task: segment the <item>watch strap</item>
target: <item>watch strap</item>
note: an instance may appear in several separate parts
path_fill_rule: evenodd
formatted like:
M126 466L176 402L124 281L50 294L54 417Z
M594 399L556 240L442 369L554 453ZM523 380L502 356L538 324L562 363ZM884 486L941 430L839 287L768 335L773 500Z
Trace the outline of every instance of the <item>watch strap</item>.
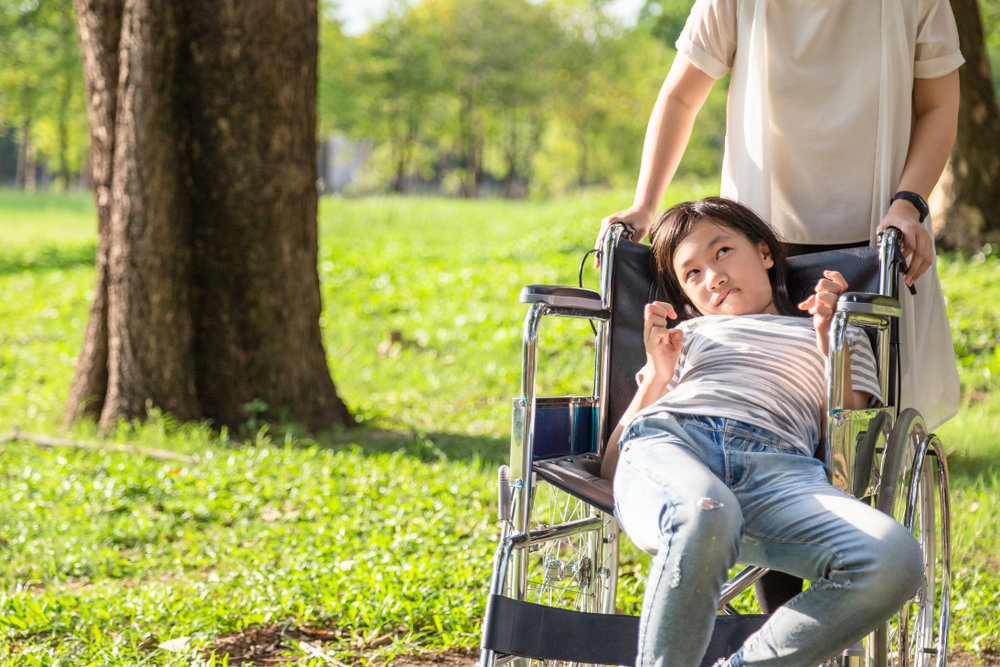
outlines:
M923 222L929 213L929 207L925 199L917 193L910 191L902 190L895 193L890 200L890 204L895 201L901 199L908 201L916 208L919 214L919 221Z

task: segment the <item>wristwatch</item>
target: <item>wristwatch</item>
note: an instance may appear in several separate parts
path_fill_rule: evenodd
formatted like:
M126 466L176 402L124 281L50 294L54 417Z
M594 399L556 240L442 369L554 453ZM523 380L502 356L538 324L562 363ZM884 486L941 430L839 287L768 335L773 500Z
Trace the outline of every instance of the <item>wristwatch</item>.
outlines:
M895 193L890 200L890 204L896 200L903 199L911 203L917 210L919 214L919 221L923 222L929 213L929 207L925 199L920 195L914 192L902 190Z

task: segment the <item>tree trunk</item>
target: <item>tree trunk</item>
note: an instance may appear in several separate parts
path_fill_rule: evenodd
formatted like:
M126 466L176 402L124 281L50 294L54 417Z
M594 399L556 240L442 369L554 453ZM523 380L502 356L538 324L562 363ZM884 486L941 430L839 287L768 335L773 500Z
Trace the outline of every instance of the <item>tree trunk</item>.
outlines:
M463 109L460 120L460 142L462 153L462 160L463 168L461 184L461 193L463 197L473 199L478 196L478 187L480 171L479 139L475 117L475 107L470 94L463 98Z
M967 63L960 69L961 101L957 137L947 166L931 199L935 217L936 234L942 246L972 251L980 247L984 242L1000 242L1000 122L997 101L993 88L988 56L985 48L983 31L977 0L950 0L960 33L961 49Z
M70 112L69 108L71 101L73 90L74 77L66 76L62 84L61 90L59 111L57 124L58 140L58 165L59 177L63 190L68 191L71 186L71 177L68 156L69 133L68 122Z
M20 135L20 141L18 148L15 181L15 188L19 190L27 191L34 191L34 173L35 166L31 156L31 140L30 136L31 124L30 118L26 118L22 120ZM32 185L29 190L29 183Z
M247 420L247 403L265 404L264 416L292 419L314 429L352 421L330 378L319 329L320 301L317 261L315 105L318 15L315 0L256 0L237 3L158 0L77 0L92 132L93 173L99 216L98 285L84 346L68 402L68 416L98 415L105 430L121 419L143 417L153 407L183 419L206 419L217 425L236 426Z

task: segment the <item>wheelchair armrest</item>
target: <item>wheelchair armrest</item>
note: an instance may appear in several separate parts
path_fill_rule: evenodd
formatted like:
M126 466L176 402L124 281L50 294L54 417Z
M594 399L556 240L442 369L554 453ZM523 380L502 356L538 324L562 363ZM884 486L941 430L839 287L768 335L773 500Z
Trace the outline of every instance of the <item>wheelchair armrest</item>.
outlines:
M544 303L555 308L563 308L590 311L598 314L603 310L599 293L593 290L577 287L550 285L527 285L521 290L519 299L521 303Z
M889 317L900 317L901 309L898 299L877 294L857 292L846 292L839 297L837 307L838 311Z

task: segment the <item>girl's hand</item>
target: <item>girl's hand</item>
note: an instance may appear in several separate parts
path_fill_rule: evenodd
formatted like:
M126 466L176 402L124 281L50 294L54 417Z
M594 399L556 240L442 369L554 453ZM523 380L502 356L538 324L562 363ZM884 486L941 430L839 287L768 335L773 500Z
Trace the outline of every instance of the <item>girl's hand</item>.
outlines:
M683 339L683 331L668 328L668 320L677 319L676 311L670 303L656 301L646 305L644 311L644 327L643 336L647 357L647 361L651 368L653 379L665 385L671 380L681 351Z
M824 278L820 279L815 288L815 293L798 305L799 309L808 311L813 317L813 323L817 338L817 344L824 357L828 356L829 348L829 337L830 322L836 309L836 305L840 295L847 289L847 282L839 272L827 269L824 273Z

